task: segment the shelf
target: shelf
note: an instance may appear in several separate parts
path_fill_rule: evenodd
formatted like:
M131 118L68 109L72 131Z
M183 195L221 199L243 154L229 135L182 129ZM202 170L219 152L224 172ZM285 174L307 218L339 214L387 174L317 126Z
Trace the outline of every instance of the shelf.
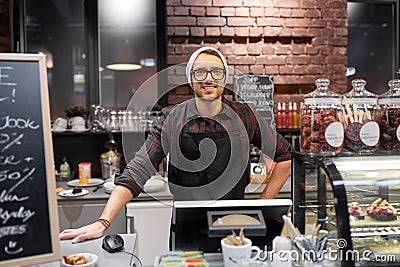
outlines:
M276 131L281 134L287 134L300 135L300 129L294 129L284 128L278 129L277 127Z
M84 135L82 136L89 135L108 135L108 133L110 133L114 135L127 135L125 134L132 135L141 135L148 134L148 131L145 132L141 131L135 132L131 132L123 131L125 132L119 131L112 131L108 132L104 131L98 131L94 132L90 131L78 132L69 131L65 131L63 132L52 132L52 135L55 136L71 136Z

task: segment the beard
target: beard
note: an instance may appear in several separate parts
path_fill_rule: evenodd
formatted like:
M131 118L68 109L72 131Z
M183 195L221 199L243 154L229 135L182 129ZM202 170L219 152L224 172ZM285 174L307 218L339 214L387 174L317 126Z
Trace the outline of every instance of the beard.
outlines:
M194 89L194 92L195 96L203 99L207 99L211 100L220 99L221 95L222 96L224 89L219 86L210 86L208 89L207 86L199 86L199 88Z

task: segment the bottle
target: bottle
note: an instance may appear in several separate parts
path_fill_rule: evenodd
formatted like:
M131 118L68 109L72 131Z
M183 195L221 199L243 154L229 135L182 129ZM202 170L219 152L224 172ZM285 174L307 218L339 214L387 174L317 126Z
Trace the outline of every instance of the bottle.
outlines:
M300 114L297 106L297 102L294 102L293 105L293 128L295 129L299 129L300 127Z
M282 109L281 102L278 102L277 105L276 122L276 127L277 129L281 129L282 127Z
M282 102L281 123L281 128L285 128L284 129L288 128L287 125L287 118L286 103L284 102Z
M288 107L288 111L286 117L286 122L287 128L292 129L294 128L293 121L293 103L291 102L289 102Z
M60 169L61 179L67 179L70 177L71 169L70 171L70 166L67 160L67 157L65 156L63 156L62 163L60 166Z

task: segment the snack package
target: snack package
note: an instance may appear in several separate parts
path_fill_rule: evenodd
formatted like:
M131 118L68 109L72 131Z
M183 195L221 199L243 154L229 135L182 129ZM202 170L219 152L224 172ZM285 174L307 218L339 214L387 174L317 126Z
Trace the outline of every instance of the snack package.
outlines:
M209 264L205 259L202 251L166 251L161 254L160 262L159 266L162 267L207 267L210 265Z
M79 185L80 184L88 184L88 181L91 177L91 169L92 163L90 162L80 162L78 165Z

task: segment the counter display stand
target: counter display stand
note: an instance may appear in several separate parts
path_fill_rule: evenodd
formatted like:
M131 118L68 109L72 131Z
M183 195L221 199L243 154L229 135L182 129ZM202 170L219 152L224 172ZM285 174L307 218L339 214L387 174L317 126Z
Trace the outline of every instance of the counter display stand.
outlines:
M346 266L400 266L400 220L396 211L400 206L400 155L343 155L332 157L309 156L299 153L294 153L292 160L292 192L293 208L292 221L302 234L317 223L321 224L321 229L328 231L330 238L328 245L328 249L337 251L335 265Z

